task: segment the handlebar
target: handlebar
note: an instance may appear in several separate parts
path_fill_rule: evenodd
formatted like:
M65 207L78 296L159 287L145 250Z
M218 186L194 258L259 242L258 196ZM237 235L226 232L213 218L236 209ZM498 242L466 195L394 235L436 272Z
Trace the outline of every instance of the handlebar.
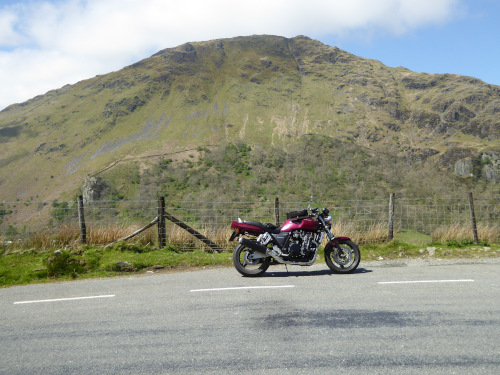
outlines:
M318 208L311 208L311 207L309 204L308 208L312 213L313 215L317 215L319 214L324 217L328 216L329 214L329 210L327 208L323 208L323 209L320 214L320 212Z

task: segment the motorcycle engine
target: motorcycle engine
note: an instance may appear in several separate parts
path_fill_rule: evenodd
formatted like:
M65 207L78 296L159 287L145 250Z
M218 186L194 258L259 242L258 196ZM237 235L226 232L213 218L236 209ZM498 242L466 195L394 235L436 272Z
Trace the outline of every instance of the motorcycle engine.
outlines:
M290 258L305 259L310 257L310 254L314 252L315 250L314 246L311 247L311 241L313 237L313 233L301 231L296 231L298 232L293 233L288 246L288 254Z
M289 248L289 256L293 258L300 258L301 256L301 247L298 243L292 242L294 243L290 243Z

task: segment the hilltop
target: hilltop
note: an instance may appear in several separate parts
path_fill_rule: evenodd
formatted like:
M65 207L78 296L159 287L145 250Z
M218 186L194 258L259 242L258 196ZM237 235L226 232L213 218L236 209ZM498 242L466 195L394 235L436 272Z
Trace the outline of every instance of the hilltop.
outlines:
M175 48L168 48L123 69L59 88L20 104L13 104L0 112L0 201L46 201L70 199L80 192L86 178L91 189L107 191L107 198L131 199L162 194L178 199L189 197L268 198L274 194L305 198L312 193L339 198L356 196L366 198L393 191L410 196L473 190L480 195L498 192L500 153L500 88L471 77L448 74L416 73L404 68L390 68L378 61L362 58L303 36L292 38L265 35L187 43Z

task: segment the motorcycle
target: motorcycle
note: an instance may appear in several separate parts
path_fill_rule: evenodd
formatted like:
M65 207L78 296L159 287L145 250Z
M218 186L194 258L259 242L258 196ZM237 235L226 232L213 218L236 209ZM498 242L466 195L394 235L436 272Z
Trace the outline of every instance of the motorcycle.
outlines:
M231 221L231 228L233 232L229 240L233 241L237 237L239 243L233 253L233 264L237 271L244 276L258 276L263 274L271 264L277 264L311 266L316 260L319 248L325 233L328 238L324 251L326 263L333 273L351 273L358 267L360 260L360 249L349 237L336 237L330 231L332 218L327 207L321 211L317 208L312 209L309 205L307 209L287 213L287 219L281 227L271 224L245 220Z

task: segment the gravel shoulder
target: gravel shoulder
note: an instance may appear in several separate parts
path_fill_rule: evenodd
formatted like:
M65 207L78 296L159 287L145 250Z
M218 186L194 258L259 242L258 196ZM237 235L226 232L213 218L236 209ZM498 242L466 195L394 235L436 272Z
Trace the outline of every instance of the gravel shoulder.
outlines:
M489 257L487 258L454 258L450 259L430 258L409 258L393 260L380 260L364 262L360 262L360 266L381 267L409 267L432 266L454 265L461 264L500 264L500 257Z

